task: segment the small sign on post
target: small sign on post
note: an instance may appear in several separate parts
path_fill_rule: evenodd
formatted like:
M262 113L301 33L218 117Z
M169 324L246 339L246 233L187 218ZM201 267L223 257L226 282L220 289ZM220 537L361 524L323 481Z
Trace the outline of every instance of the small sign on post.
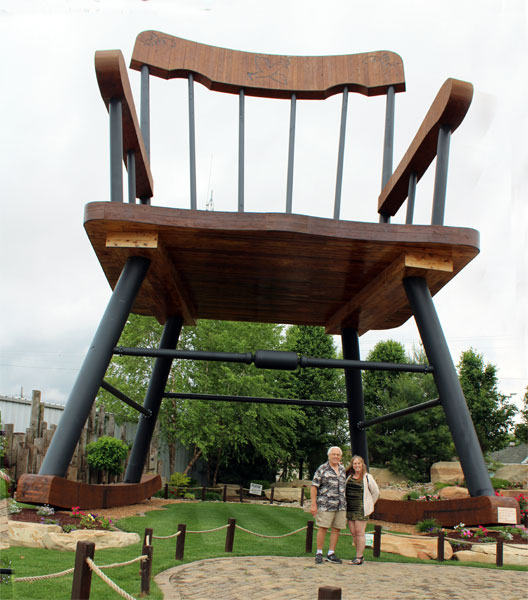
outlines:
M250 485L249 494L261 496L262 494L262 490L263 486L260 484L250 483Z

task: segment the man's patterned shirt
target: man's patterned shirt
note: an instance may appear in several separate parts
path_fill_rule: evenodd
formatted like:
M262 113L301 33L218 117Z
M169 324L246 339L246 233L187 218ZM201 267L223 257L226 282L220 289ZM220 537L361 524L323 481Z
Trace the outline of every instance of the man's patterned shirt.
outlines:
M345 492L346 480L345 469L340 463L339 468L339 477L328 461L317 468L312 481L312 485L318 488L317 499L317 506L318 510L335 511L342 510L346 510L346 503Z

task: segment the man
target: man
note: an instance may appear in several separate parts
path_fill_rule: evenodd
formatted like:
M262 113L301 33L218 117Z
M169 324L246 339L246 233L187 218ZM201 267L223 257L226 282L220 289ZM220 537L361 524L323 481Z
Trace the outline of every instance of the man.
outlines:
M345 468L341 465L342 453L340 447L331 447L328 451L329 461L319 466L314 475L311 487L311 503L310 512L315 517L318 528L317 537L317 552L315 558L315 563L320 565L323 561L323 546L328 528L331 529L328 554L326 561L338 564L342 563L335 553L335 548L338 540L340 529L346 528L346 504L345 489L346 481Z

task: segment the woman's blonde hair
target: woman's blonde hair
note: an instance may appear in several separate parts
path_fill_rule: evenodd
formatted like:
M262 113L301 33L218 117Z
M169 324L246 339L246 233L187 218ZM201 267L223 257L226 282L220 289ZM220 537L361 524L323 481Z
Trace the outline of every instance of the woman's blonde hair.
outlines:
M350 462L346 468L346 474L347 476L353 473L354 472L353 465L354 460L360 460L362 464L362 471L361 475L363 478L368 471L366 464L363 458L359 455L353 455Z

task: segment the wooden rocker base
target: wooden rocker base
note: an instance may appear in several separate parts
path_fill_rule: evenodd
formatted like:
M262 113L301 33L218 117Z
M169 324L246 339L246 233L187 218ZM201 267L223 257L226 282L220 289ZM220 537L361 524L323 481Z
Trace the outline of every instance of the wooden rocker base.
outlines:
M415 524L420 521L427 518L435 518L442 526L451 527L463 522L466 526L489 525L514 525L520 523L520 513L519 506L515 498L491 496L479 496L475 497L449 500L429 501L403 501L380 499L376 502L375 512L370 516L374 519L397 523Z
M16 496L16 501L33 504L47 504L54 507L70 509L74 507L85 508L109 508L138 503L150 497L157 491L162 488L161 475L144 475L139 483L95 484L86 484L68 480L64 478L52 475L24 474L18 480Z

